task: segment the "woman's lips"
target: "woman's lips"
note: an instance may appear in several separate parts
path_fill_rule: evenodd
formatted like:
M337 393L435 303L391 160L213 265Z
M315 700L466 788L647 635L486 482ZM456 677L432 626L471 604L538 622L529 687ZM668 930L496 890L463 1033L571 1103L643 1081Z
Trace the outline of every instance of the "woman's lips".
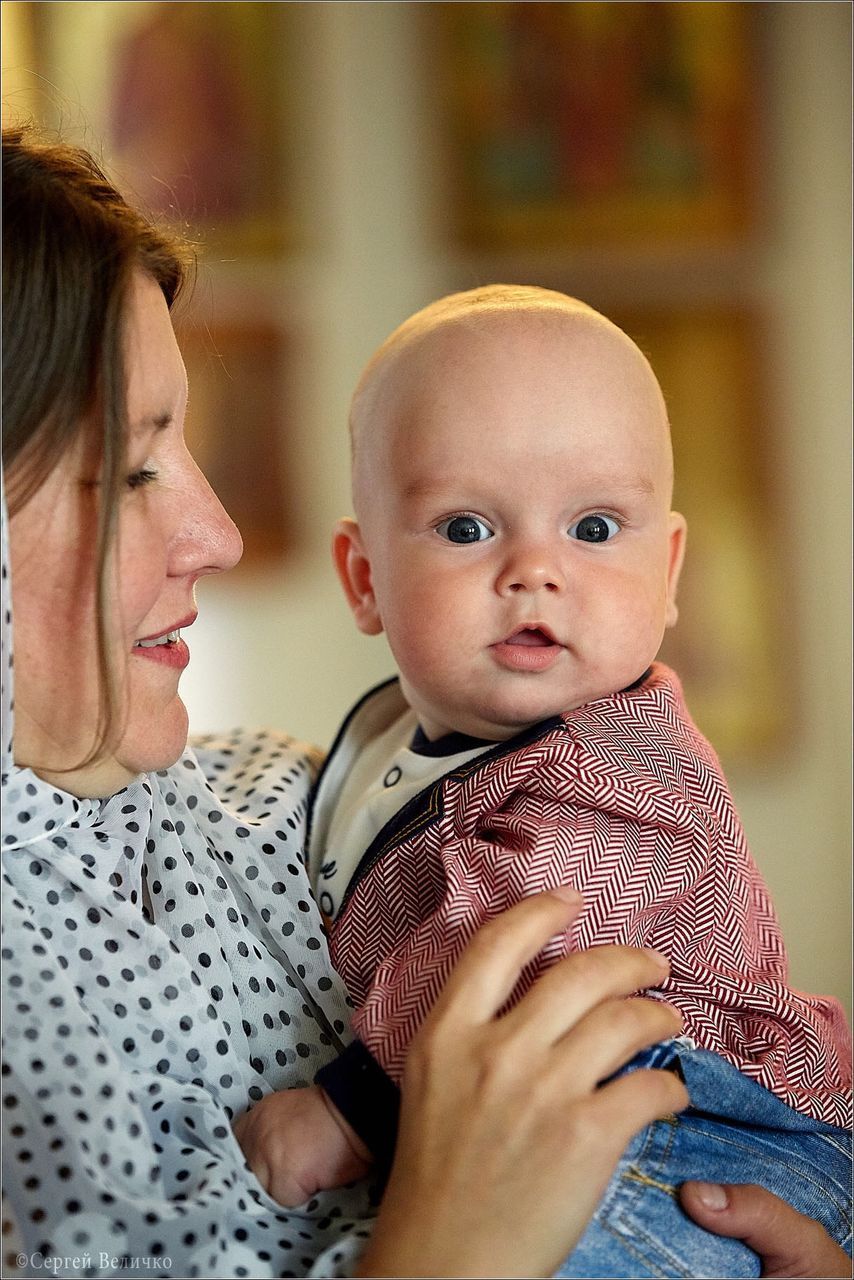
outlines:
M137 639L131 650L133 655L180 671L186 667L190 659L188 646L181 636L181 629L193 625L198 612L194 610L165 630Z
M537 672L547 670L556 661L563 649L548 632L539 627L526 627L518 630L502 641L489 647L498 664L512 671Z
M133 656L165 666L181 670L185 668L189 662L190 656L189 648L183 639L179 638L178 640L156 645L143 647L136 644L132 650Z

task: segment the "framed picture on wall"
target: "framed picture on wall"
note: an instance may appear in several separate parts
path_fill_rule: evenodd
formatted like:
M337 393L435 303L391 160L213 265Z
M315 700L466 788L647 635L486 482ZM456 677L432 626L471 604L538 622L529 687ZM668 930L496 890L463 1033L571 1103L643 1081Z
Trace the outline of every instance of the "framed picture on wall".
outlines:
M288 342L284 333L272 323L235 320L210 326L186 321L176 328L187 371L190 391L186 425L187 445L242 534L245 552L237 573L264 567L293 549L295 535L292 523L293 506L286 492L286 467L287 415L284 392L287 385Z
M44 119L52 112L66 139L75 138L101 156L130 199L155 215L188 225L212 247L243 255L275 253L288 246L296 232L286 196L290 184L286 170L287 77L282 66L287 44L287 5L246 3L117 2L29 4L36 62L44 86L38 113Z
M782 527L775 491L766 400L761 393L763 350L761 326L754 314L742 309L712 306L681 311L608 308L608 315L632 337L649 358L664 392L671 423L675 469L674 507L686 516L688 527L687 550L679 591L679 621L666 635L661 657L680 674L692 714L725 761L755 761L785 743L792 715L791 656L785 644L786 577L778 533Z
M750 5L711 3L510 3L442 3L430 6L437 21L452 182L453 216L457 237L472 248L491 249L587 244L641 245L665 238L669 241L729 240L743 230L749 217L754 68L752 54Z

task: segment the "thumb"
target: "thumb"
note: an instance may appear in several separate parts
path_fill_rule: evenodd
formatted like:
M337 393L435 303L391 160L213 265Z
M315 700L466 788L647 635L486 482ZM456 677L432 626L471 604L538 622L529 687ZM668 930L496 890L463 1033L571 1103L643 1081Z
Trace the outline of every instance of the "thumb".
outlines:
M851 1261L820 1224L802 1214L764 1188L754 1185L723 1185L700 1182L685 1182L678 1191L683 1208L699 1225L716 1234L740 1239L761 1257L763 1277L848 1277L852 1276Z

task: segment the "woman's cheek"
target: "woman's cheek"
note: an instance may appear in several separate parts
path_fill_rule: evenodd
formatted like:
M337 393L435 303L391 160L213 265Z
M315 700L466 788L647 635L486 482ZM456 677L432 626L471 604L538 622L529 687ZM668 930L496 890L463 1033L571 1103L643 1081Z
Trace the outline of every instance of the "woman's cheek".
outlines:
M168 575L164 548L153 534L150 522L134 517L126 517L122 524L118 573L117 592L121 607L121 617L125 633L137 638L139 625L156 605Z

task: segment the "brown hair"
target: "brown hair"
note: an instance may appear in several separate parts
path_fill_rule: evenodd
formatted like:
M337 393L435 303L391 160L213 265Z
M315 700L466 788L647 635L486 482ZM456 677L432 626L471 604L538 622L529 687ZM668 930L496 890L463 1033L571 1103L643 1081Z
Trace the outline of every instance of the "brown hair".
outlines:
M98 759L118 731L116 679L108 656L107 582L125 460L126 416L126 371L124 365L124 320L129 287L134 271L142 268L160 287L170 308L178 297L193 259L189 245L161 230L123 199L92 156L82 148L38 139L30 128L16 126L2 131L3 226L3 430L2 453L10 515L27 503L84 430L89 432L100 461L98 529L96 551L99 668L101 677L101 707L95 743L82 765Z

